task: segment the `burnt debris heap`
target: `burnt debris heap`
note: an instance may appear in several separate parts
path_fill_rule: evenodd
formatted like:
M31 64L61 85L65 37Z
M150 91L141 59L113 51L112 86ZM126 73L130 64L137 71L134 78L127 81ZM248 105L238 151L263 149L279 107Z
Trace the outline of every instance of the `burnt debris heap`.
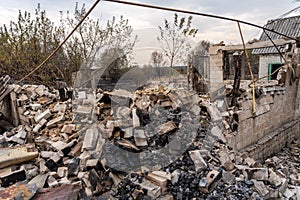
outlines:
M1 118L0 151L0 199L7 199L162 199L252 199L275 198L295 199L299 191L299 162L300 140L297 141L276 156L270 158L262 164L247 156L239 154L230 147L224 133L229 130L233 132L237 129L238 118L233 112L230 119L222 114L220 102L210 103L208 96L201 96L183 89L171 89L166 86L151 86L131 92L125 90L103 91L99 89L96 94L85 90L75 91L76 100L60 101L58 92L41 85L7 85L8 77L1 79L2 106L8 105L12 111L9 120ZM17 126L11 126L7 121L10 121Z

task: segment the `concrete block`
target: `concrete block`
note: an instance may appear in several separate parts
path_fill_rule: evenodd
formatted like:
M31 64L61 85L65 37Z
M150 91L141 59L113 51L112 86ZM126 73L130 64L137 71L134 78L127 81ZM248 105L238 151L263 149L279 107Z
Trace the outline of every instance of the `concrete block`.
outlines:
M45 119L45 120L52 116L50 109L46 109L44 112L37 114L34 118L36 123L37 121L37 124L40 120Z
M97 128L90 128L86 131L82 147L82 150L94 150L95 147L97 142L98 136L99 135L98 132Z
M55 127L58 123L62 123L63 122L65 118L64 119L64 115L61 115L49 121L46 126L48 127L46 128L50 128Z

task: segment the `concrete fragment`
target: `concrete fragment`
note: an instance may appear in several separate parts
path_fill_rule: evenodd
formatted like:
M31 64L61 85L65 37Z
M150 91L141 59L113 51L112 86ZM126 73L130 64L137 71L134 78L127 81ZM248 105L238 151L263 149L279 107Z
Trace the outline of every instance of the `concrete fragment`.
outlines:
M78 106L78 108L74 111L75 113L87 115L92 113L92 111L93 107L91 106Z
M50 188L51 187L55 187L59 185L58 181L52 176L49 176L47 180L47 182Z
M46 126L48 127L46 128L50 128L55 127L58 123L62 123L63 122L65 118L64 119L64 115L61 115L49 121Z
M272 169L269 169L269 178L268 180L269 182L277 187L281 185L282 181L281 183L281 177L276 174Z
M247 179L253 179L261 181L266 180L268 180L268 169L266 168L247 168L243 170L244 174L245 175Z
M93 150L95 148L98 137L98 132L97 128L90 128L86 131L82 147L82 150Z
M200 171L205 169L207 168L207 164L206 163L201 155L200 150L195 150L193 151L189 151L189 154L195 165L196 172L200 172Z
M77 143L72 149L69 153L68 155L73 157L77 157L79 155L82 148L83 142L81 141Z
M227 183L231 185L235 184L236 181L235 176L235 175L229 172L225 171L223 171L222 174L222 180L226 183Z
M62 102L57 102L59 103L56 103L53 109L54 112L58 112L65 113L67 108L67 104L66 104Z
M216 186L217 186L220 181L222 177L222 174L219 172L215 170L211 170L207 175L206 178L201 181L200 182L199 187L200 185L200 191L204 192L205 193L209 193L213 191Z
M65 124L61 130L61 132L71 134L74 133L72 132L76 130L76 125L74 124Z
M155 184L161 188L161 193L164 194L166 192L167 188L167 179L164 178L155 174L151 173L150 172L147 176L146 174L146 179L150 180L151 182Z
M245 160L245 162L246 162L248 166L253 167L256 163L256 161L252 158L247 157Z
M99 164L99 160L97 159L89 159L88 161L87 159L86 166L88 168L96 168L97 164Z
M41 119L38 124L35 124L37 125L33 128L33 132L36 133L47 123L47 120L45 119Z
M269 193L269 192L264 183L262 182L264 181L260 181L252 180L254 184L254 187L257 192L264 197L266 197Z
M154 184L147 180L144 181L139 185L143 188L147 190L147 195L151 197L153 199L154 199L158 198L161 194L161 188L158 186Z
M48 174L40 174L36 176L32 179L32 180L27 183L30 184L34 184L36 185L38 189L43 188L48 177Z
M134 138L136 146L140 147L141 146L146 146L148 145L147 141L144 131L145 130L137 129L135 130L134 131Z
M211 134L217 138L218 138L218 140L222 141L224 143L228 142L227 141L225 137L219 127L215 126L211 129Z
M140 120L137 114L137 110L138 109L134 108L132 110L132 115L133 127L139 127L140 125Z
M54 152L50 151L41 151L40 153L40 157L45 158L51 158L49 157L53 156Z
M58 151L61 151L66 145L66 143L59 140L60 141L52 142L51 144L54 149Z
M222 120L222 116L221 113L213 103L212 105L208 105L207 108L207 110L211 118L212 119L210 120L214 122Z
M224 151L220 151L219 155L220 157L219 159L221 163L227 171L230 171L234 169L235 167L235 166L229 156L227 152L223 150Z
M44 159L40 159L39 164L39 168L41 173L45 173L45 172L49 171L46 165L45 166L46 162Z
M175 130L177 128L175 124L173 123L175 122L169 121L161 125L157 128L157 133L160 135L162 135L170 132Z
M39 154L35 149L30 146L26 145L28 146L19 146L11 148L4 148L0 149L0 168L2 168L7 167L12 165L21 163L36 158Z
M47 120L48 118L52 116L50 109L46 109L45 111L41 113L36 115L34 118L36 123L37 123L41 120L43 119Z

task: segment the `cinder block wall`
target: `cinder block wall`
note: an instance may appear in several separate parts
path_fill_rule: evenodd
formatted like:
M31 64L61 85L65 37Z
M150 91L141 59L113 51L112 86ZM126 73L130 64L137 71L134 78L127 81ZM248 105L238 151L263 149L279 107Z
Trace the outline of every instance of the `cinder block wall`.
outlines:
M223 78L223 55L222 51L219 46L211 46L209 50L209 56L210 54L209 61L209 65L210 71L209 76L209 80L210 86L209 84L210 92L214 92L215 91L224 85Z
M286 79L285 92L274 92L274 94L268 92L266 96L262 96L256 100L257 110L257 115L252 118L251 110L251 106L240 112L239 113L239 123L238 132L234 135L229 135L228 138L230 145L236 150L241 151L247 148L250 149L255 147L259 144L264 144L264 141L268 141L271 139L269 151L273 153L273 147L277 149L283 145L286 144L289 139L297 136L299 137L299 125L292 126L296 129L289 128L289 133L285 135L286 131L280 132L284 126L292 122L296 124L299 124L300 111L299 107L300 97L299 82L298 80L291 85L289 83L289 79ZM278 133L278 139L274 138L274 133ZM249 104L249 102L244 102L244 105ZM278 87L276 88L280 89L282 88ZM268 154L260 153L266 155Z
M292 143L292 141L299 138L300 136L300 120L298 119L297 119L284 125L283 127L271 132L265 137L259 140L256 144L252 145L247 148L243 149L242 154L245 158L249 156L257 160L264 160L269 157L278 152L283 148L288 145Z
M281 63L283 62L280 57L281 56L269 55L263 55L259 56L259 77L262 77L268 75L268 64L271 63ZM266 80L267 80L267 78L263 78Z

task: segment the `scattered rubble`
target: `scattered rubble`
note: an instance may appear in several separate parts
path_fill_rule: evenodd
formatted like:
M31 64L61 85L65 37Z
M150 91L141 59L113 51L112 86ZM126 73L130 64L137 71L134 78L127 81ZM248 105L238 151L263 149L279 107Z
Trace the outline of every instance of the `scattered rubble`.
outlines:
M112 92L98 91L95 99L86 91L73 92L79 97L76 101L67 100L63 102L59 101L57 92L40 85L8 85L14 89L9 92L15 113L12 122L18 124L15 128L10 129L0 136L0 199L7 199L99 199L197 199L261 199L266 198L295 199L299 198L300 175L299 171L300 141L297 141L280 153L262 163L257 162L251 158L243 158L227 144L227 139L224 134L228 129L235 130L239 115L229 110L225 102L210 103L206 97L200 97L194 94L189 94L184 90L173 90L162 86L146 88L132 92L121 90L117 90ZM113 146L123 149L127 156L141 155L148 158L144 162L137 156L136 160L142 167L124 172L118 170L113 166L124 165L124 169L132 165L125 160L119 160L118 154L114 154ZM156 154L163 147L168 147L164 150L176 158L172 163L165 163L168 159L158 160ZM193 135L192 142L185 138ZM186 145L188 149L183 150Z

